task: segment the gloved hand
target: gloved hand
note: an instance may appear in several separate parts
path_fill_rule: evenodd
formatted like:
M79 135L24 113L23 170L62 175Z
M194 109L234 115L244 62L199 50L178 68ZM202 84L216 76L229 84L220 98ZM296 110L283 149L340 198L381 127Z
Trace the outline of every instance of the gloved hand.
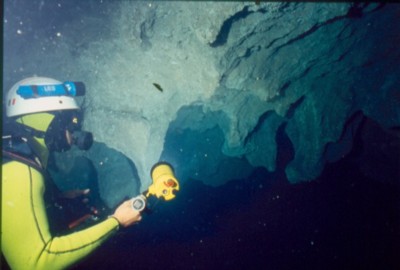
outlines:
M123 227L127 227L134 224L138 222L142 219L141 213L133 208L132 205L132 199L124 201L118 208L117 206L117 208L112 216L117 219L121 226Z

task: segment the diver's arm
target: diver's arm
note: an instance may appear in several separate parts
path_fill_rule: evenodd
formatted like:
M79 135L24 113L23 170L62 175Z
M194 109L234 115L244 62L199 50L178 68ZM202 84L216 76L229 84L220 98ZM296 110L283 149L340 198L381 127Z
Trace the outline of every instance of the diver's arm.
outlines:
M113 218L108 218L108 219L87 229L64 236L51 238L50 234L48 232L48 237L50 237L43 250L37 259L37 265L42 269L49 269L50 266L52 269L63 268L70 266L79 261L91 253L113 234L118 228L118 221Z
M104 221L87 229L64 236L58 237L53 237L50 233L43 197L44 189L44 180L42 175L36 170L24 164L14 161L3 165L2 193L2 250L7 261L13 269L55 269L66 268L81 260L102 244L106 240L119 228L119 220L115 217L111 217Z

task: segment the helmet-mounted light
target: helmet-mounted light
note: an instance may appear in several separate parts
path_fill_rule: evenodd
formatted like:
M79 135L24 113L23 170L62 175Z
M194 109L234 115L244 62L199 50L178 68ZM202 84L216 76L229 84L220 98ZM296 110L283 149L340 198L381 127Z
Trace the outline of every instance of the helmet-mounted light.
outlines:
M75 82L67 81L61 84L37 85L20 85L18 88L16 93L20 96L25 99L37 98L41 97L62 96L81 96L85 95L85 85L81 82Z

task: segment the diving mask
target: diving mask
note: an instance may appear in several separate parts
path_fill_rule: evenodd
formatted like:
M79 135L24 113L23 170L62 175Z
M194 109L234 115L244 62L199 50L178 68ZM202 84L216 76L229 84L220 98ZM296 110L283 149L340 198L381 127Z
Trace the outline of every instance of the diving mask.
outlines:
M45 134L45 141L46 145L50 151L64 152L70 149L72 145L76 145L79 149L84 150L88 150L92 146L93 140L93 136L91 132L83 131L81 129L81 125L79 117L76 111L71 110L67 111L61 111L56 113L54 118Z

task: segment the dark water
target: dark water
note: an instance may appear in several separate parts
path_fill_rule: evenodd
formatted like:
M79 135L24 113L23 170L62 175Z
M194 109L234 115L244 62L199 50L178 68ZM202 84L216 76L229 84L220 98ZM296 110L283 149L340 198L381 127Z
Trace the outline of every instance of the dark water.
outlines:
M173 269L367 269L397 269L400 264L398 253L400 246L400 195L398 187L391 184L379 183L364 176L346 160L344 160L327 168L317 181L295 185L288 184L278 175L269 175L261 170L245 181L234 181L218 188L212 188L197 182L185 183L177 199L170 203L158 204L154 213L146 216L141 224L126 230L121 230L118 235L75 269L158 269L162 268ZM274 183L265 186L265 177L276 177Z
M198 180L184 183L176 199L168 203L160 203L155 206L153 213L146 215L139 225L123 230L87 260L74 269L129 269L133 268L146 269L312 269L400 269L400 260L398 253L400 246L400 191L397 176L382 170L381 177L366 176L357 162L368 149L368 145L360 145L356 143L349 155L338 162L328 165L320 177L315 181L293 185L287 183L282 169L293 154L286 140L281 137L278 158L278 169L276 173L269 173L262 169L257 169L249 179L234 180L222 186L215 188L205 185ZM383 135L380 129L370 133L375 134L375 139ZM380 159L384 161L385 157L381 154L375 158ZM386 162L390 162L395 156L391 156Z

